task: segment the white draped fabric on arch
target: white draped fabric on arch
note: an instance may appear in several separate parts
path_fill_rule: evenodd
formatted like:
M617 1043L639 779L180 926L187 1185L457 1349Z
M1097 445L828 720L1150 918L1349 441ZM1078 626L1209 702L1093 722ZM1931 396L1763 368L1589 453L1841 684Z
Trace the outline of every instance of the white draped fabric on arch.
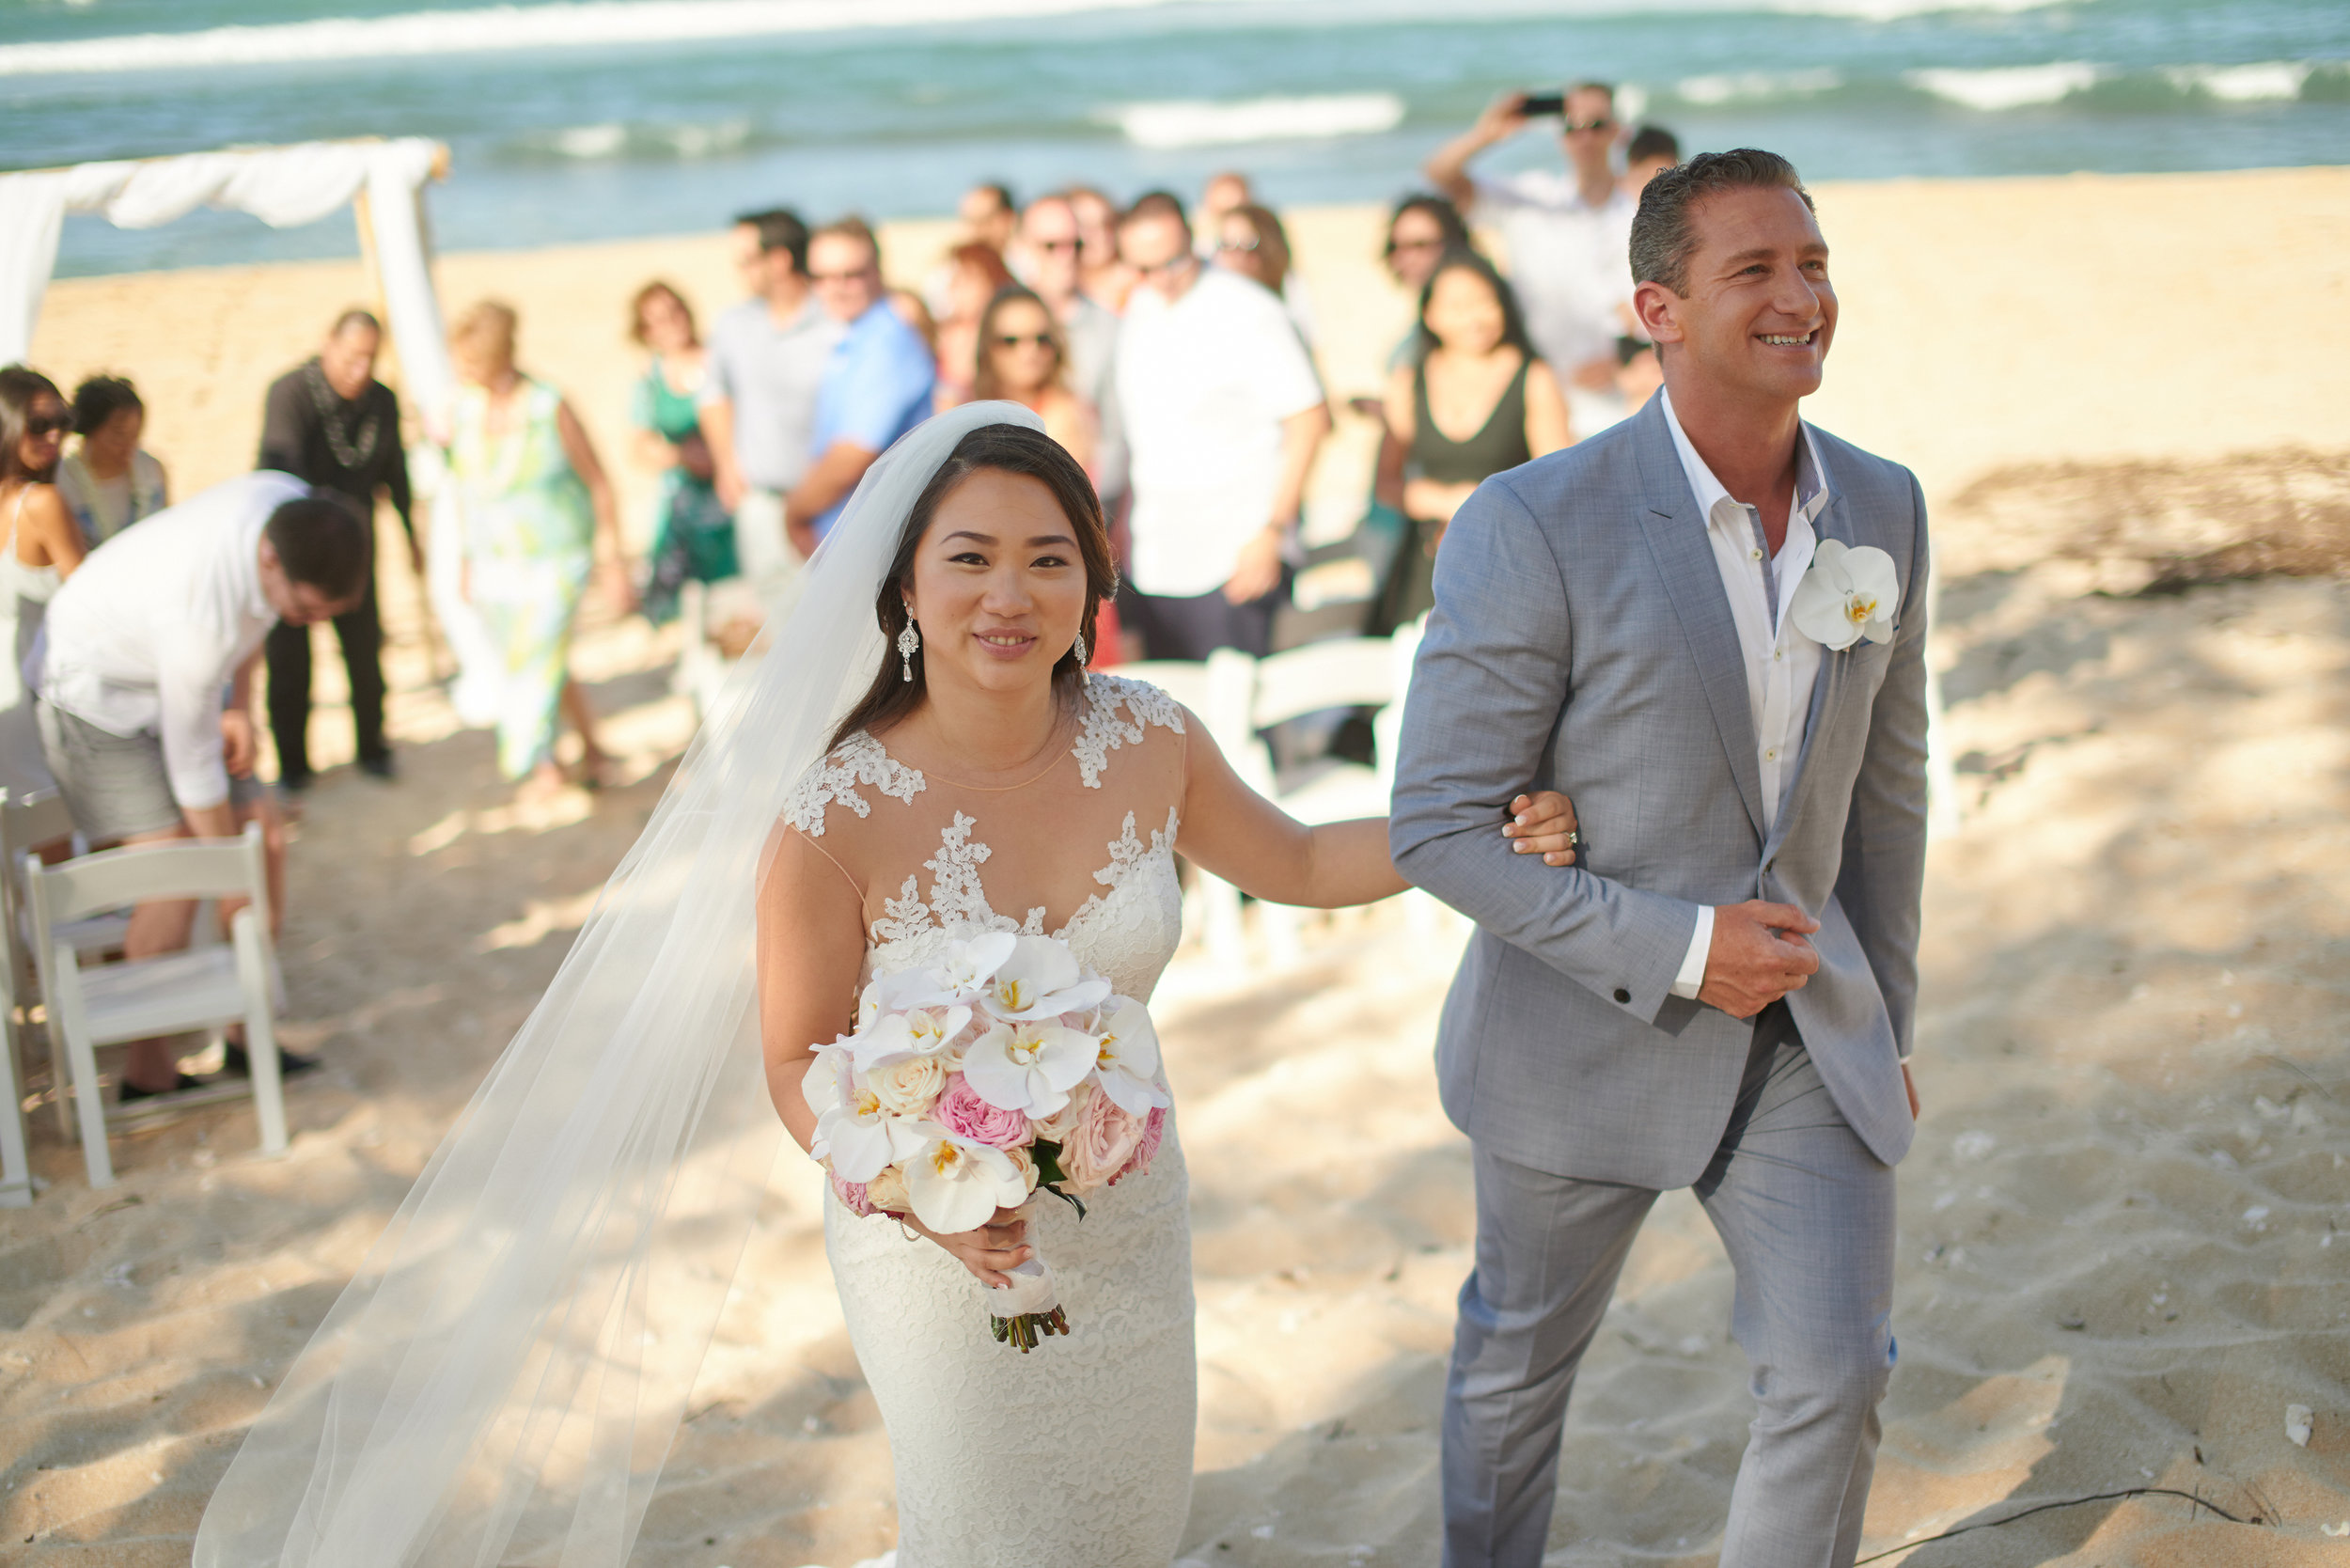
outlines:
M62 168L0 173L0 365L24 362L57 256L66 213L95 212L120 228L156 228L203 206L247 212L276 228L307 225L359 203L409 403L429 415L446 406L456 382L430 268L422 204L424 188L445 165L446 149L429 138L322 142L86 164ZM459 592L461 552L446 487L439 486L435 448L412 447L419 495L433 496L430 598L461 670L456 698L461 715L478 724L494 709L494 694L482 689L497 661L485 632Z

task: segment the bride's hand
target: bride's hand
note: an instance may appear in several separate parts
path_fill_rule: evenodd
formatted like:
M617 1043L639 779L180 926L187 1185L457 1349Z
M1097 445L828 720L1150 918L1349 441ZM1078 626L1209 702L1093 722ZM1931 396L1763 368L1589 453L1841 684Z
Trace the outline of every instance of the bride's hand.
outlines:
M1503 835L1512 839L1514 854L1541 854L1548 866L1562 867L1575 863L1577 821L1572 801L1566 796L1551 790L1517 796L1511 805L1512 820L1503 825Z
M1004 1287L1012 1283L1003 1272L1035 1256L1035 1248L1023 1245L1026 1224L1018 1209L999 1208L991 1221L966 1231L947 1233L933 1232L911 1214L899 1216L907 1227L931 1240L956 1259L986 1287Z

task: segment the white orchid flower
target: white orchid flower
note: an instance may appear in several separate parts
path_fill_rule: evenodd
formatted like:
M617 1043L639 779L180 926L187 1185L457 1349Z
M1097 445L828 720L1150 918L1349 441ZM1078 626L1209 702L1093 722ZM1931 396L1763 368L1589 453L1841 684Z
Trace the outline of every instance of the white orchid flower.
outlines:
M968 1024L972 1013L968 1007L958 1006L946 1008L916 1008L885 1013L852 1041L854 1071L861 1074L887 1065L908 1056L942 1054Z
M860 996L858 1026L861 1032L881 1017L912 1007L947 1000L951 992L944 977L932 969L907 968L876 976L864 989Z
M1016 1208L1027 1199L1026 1184L1012 1161L1000 1150L956 1136L934 1122L911 1123L919 1142L902 1168L915 1217L933 1232L948 1233L969 1231L986 1223L999 1207Z
M1797 588L1789 611L1796 628L1832 652L1847 649L1863 638L1879 644L1892 639L1900 588L1898 569L1889 554L1874 546L1848 546L1840 541L1823 538L1817 542L1811 565Z
M835 1047L819 1054L803 1081L803 1093L819 1116L811 1155L830 1160L834 1173L845 1182L866 1184L885 1168L910 1156L920 1145L919 1123L888 1114L876 1094L857 1081L845 1049Z
M992 980L979 998L982 1006L998 1020L1034 1020L1084 1011L1096 1006L1109 994L1109 983L1103 980L1086 980L1074 955L1066 943L1051 937L1026 935L1017 938L1014 950L995 969Z
M1092 1071L1099 1052L1093 1037L1050 1020L1020 1020L997 1024L981 1034L966 1050L963 1070L970 1088L992 1105L1039 1118L1048 1117L1067 1105L1070 1090Z
M1019 939L1011 933L995 932L965 940L948 942L942 961L929 972L937 977L944 994L936 999L940 1002L964 1003L973 1002L1013 952Z
M1112 996L1100 1018L1095 1070L1099 1086L1114 1104L1139 1121L1153 1108L1171 1105L1171 1098L1156 1085L1161 1052L1147 1009L1130 997Z

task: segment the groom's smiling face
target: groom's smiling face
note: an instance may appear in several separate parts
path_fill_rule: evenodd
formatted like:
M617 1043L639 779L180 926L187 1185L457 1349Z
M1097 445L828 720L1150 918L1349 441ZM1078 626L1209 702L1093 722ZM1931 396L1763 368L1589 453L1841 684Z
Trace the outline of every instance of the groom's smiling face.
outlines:
M1656 341L1668 347L1663 358L1668 383L1693 376L1725 391L1776 400L1796 400L1817 390L1837 321L1838 301L1828 274L1826 243L1810 211L1794 190L1775 188L1731 189L1709 196L1690 209L1690 225L1698 243L1687 265L1685 297L1653 282L1639 286L1639 308Z

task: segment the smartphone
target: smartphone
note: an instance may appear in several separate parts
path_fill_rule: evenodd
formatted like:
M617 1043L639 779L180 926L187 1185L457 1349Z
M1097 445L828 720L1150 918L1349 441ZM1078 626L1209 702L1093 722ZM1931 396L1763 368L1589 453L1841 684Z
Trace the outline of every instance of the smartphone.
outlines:
M1519 111L1527 117L1561 116L1565 109L1565 95L1560 92L1529 92L1523 97Z

